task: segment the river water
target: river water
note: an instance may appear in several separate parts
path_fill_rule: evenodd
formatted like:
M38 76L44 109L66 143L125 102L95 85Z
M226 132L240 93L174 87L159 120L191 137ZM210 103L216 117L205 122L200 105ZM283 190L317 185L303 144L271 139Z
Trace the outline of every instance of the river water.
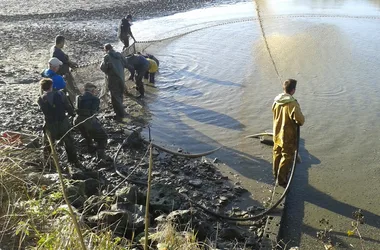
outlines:
M271 172L271 148L245 136L271 129L272 123L271 105L274 97L282 91L280 79L293 78L298 80L296 96L306 117L306 123L301 129L301 143L300 152L303 162L299 165L288 197L281 237L291 246L300 245L302 249L324 249L323 244L317 241L316 232L325 228L318 222L322 219L329 220L332 230L333 242L339 242L343 248L361 248L358 237L347 237L347 230L351 229L352 213L361 207L367 223L359 227L366 249L380 249L379 158L379 128L380 120L379 77L380 1L271 0L273 1L258 1L269 46L280 75L276 75L261 33L253 1L192 11L134 23L133 27L137 40L152 40L173 36L204 27L209 27L169 40L149 44L146 51L155 55L160 59L160 70L155 88L149 87L145 103L151 115L150 123L152 138L159 143L193 152L206 151L218 146L224 147L213 155L225 164L220 168L252 193L245 198L252 203L263 203L270 195L269 190L273 183ZM210 27L222 23L227 24Z

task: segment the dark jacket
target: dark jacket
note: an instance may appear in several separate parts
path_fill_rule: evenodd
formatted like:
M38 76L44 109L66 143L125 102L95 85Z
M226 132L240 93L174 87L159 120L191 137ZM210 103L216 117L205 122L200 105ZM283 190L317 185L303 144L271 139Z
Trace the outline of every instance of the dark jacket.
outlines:
M128 68L132 73L134 69L135 70L139 72L140 71L147 71L149 68L149 62L145 57L141 55L136 54L128 57L127 58Z
M55 57L61 61L64 64L60 66L58 71L57 74L62 75L62 76L69 72L70 72L70 68L74 68L75 66L69 59L68 55L64 53L61 49L56 47L57 46L53 46L51 50L52 50L52 57Z
M128 37L132 35L131 26L131 25L127 19L125 18L123 18L120 22L118 32L118 38L123 40L128 38Z
M84 116L88 117L93 115L97 113L99 111L100 99L89 92L85 92L83 95L77 96L77 114L80 116Z
M110 50L104 57L103 61L101 64L100 69L106 74L111 77L116 76L121 79L123 83L125 82L125 78L124 69L127 68L127 61L120 53L113 50Z
M68 100L63 92L59 91L54 91L50 92L46 92L38 99L38 103L45 117L45 121L47 124L58 123L63 121L66 117L66 113L67 111L70 116L74 116L74 111L72 107L69 103Z

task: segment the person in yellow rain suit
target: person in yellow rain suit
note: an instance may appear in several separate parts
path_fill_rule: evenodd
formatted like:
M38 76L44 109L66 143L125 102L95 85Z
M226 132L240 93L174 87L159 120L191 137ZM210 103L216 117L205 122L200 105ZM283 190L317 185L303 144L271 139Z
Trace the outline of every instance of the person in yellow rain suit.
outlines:
M149 83L155 84L155 74L158 70L158 65L156 61L148 57L146 57L149 63L149 69L145 74L144 78L147 79L149 78Z
M279 185L285 188L287 184L288 174L291 168L297 144L297 125L302 126L305 120L304 115L302 114L300 106L297 101L293 96L296 90L297 81L293 79L289 79L283 82L283 88L284 92L275 97L272 108L273 116L273 139L274 143L273 152L273 174Z

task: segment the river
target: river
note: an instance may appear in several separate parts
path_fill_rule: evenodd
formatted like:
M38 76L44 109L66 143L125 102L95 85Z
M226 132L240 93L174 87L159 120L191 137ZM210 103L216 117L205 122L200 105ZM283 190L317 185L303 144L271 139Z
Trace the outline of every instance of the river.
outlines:
M271 105L274 97L281 92L281 79L294 78L298 80L296 97L306 118L306 123L301 129L301 143L300 152L303 162L299 165L287 199L281 238L291 246L299 245L303 249L323 249L323 244L317 243L316 232L325 228L319 222L322 218L330 221L333 242L339 242L343 248L360 248L359 237L347 237L347 230L351 230L352 212L361 208L367 222L359 227L366 249L380 249L380 206L378 202L380 188L379 147L380 143L378 126L380 119L378 62L380 61L379 49L380 1L371 1L274 0L258 2L268 43L280 75L277 77L263 39L253 1L198 10L137 22L133 26L139 40L155 40L199 29L186 35L161 42L150 43L146 50L160 58L160 70L155 88L149 87L145 103L151 115L150 125L152 137L155 141L192 152L199 152L219 146L224 147L213 155L226 165L222 168L249 190L251 202L263 203L270 195L270 189L273 183L271 172L271 148L245 136L271 129Z

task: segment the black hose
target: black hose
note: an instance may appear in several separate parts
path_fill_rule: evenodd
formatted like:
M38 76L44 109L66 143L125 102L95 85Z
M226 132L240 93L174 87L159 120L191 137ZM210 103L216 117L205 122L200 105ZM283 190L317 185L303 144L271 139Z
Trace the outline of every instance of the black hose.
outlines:
M203 206L192 200L184 194L179 194L189 202L209 214L215 217L231 221L246 221L257 220L262 218L267 215L275 209L282 201L285 197L289 190L290 185L293 179L297 163L297 157L299 149L300 133L300 128L297 124L297 144L295 152L291 171L287 185L283 193L277 202L276 202L270 207L264 211L256 215L246 218L241 218L225 216L217 213ZM131 180L121 173L116 169L116 160L122 146L126 144L128 138L123 141L123 142L119 147L114 157L114 166L117 174L124 178L128 182L140 185L147 185L147 183L133 180Z

